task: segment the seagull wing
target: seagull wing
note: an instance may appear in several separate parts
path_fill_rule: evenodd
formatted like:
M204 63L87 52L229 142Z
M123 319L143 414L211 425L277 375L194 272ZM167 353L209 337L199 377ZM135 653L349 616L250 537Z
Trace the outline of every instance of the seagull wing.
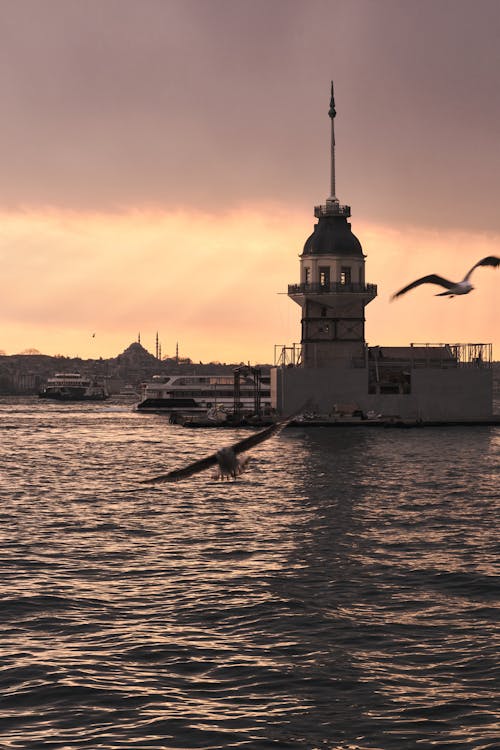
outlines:
M143 484L154 484L175 481L186 478L212 467L218 465L217 456L215 453L207 457L196 461L182 468L173 470L167 473L142 481Z
M475 268L479 266L487 266L498 267L500 264L500 258L493 256L487 256L479 261L469 270L467 274L462 281L465 281L469 279L471 275Z
M246 451L271 437L280 433L296 416L304 411L307 407L311 400L309 399L306 403L297 410L282 419L277 421L268 427L230 446L234 453L237 454Z
M453 288L456 284L440 276L435 274L431 274L416 280L400 290L396 293L392 295L393 299L402 295L412 289L416 287L426 283L430 283L442 286L448 289Z
M262 430L249 436L230 446L234 453L236 454L244 452L259 444L278 432L281 427L281 423L277 422Z

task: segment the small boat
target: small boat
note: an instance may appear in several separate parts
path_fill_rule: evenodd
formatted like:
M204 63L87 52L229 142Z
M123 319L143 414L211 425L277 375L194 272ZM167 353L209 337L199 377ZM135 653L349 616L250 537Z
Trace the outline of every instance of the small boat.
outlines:
M104 384L97 379L84 376L79 373L57 373L52 377L47 379L46 384L39 393L40 398L50 399L62 401L100 401L109 398L109 394Z

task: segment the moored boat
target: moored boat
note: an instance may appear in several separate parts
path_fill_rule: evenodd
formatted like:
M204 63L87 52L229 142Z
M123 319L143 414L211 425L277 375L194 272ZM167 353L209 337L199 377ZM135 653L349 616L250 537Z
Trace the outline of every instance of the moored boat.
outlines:
M77 373L57 373L52 377L47 379L46 384L39 393L40 398L50 399L62 401L99 401L109 398L109 394L104 383L95 378L91 378Z
M270 410L271 403L270 388L270 377L250 368L244 372L235 372L235 374L222 374L218 373L157 375L143 386L142 397L136 408L140 411L165 412L171 415L216 415L219 420L223 414L256 414Z

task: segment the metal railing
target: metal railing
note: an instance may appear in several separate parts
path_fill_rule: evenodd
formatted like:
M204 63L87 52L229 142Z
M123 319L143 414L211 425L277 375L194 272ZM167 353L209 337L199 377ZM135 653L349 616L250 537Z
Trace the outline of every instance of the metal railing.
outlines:
M423 350L428 359L436 356L436 353L440 348L443 353L442 360L448 359L454 362L458 365L464 365L483 366L490 367L492 362L492 343L456 343L452 344L446 343L411 343L410 347Z
M322 205L318 205L314 207L314 215L316 218L320 218L324 216L336 216L351 217L351 210L350 206L341 204L337 202L332 201Z
M448 344L436 343L417 344L413 343L406 347L373 347L365 346L364 355L351 358L351 367L355 369L374 368L388 369L401 368L417 369L422 368L492 367L492 343ZM295 367L302 365L302 343L294 343L290 345L274 345L274 366Z
M377 285L373 284L350 283L332 282L324 284L315 283L288 284L288 294L319 293L364 293L377 294Z

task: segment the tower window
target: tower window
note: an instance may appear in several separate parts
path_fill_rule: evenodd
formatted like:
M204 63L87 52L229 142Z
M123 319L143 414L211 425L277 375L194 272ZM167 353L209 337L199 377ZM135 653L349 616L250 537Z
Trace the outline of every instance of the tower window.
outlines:
M319 269L319 282L321 287L329 287L330 281L330 267L321 267L320 265Z
M350 284L351 282L351 268L349 267L341 267L340 278L340 283L343 285Z
M327 308L326 307L322 307L321 310L321 317L326 317L327 312Z
M304 269L304 281L307 285L310 281L310 268L306 266Z

